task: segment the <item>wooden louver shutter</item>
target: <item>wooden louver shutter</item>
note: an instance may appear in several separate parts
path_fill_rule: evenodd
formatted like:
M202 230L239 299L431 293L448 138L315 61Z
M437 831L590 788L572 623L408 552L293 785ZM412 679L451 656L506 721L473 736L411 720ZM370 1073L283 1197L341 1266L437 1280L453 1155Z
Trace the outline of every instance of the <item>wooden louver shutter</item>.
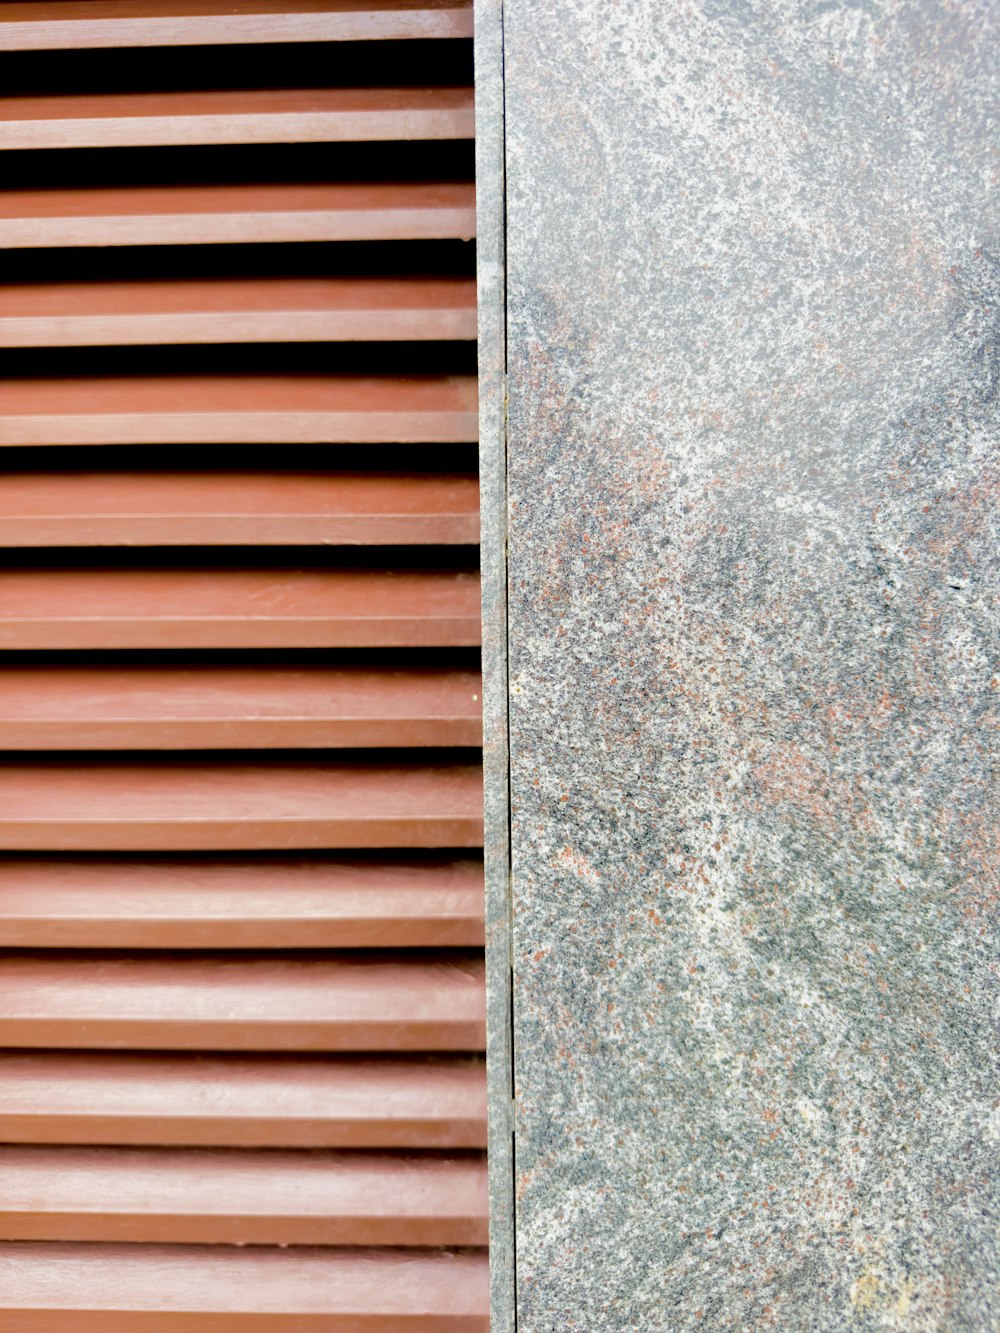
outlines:
M58 0L0 5L0 713L0 1321L4 1333L157 1330L462 1330L487 1328L482 874L471 14L470 0Z

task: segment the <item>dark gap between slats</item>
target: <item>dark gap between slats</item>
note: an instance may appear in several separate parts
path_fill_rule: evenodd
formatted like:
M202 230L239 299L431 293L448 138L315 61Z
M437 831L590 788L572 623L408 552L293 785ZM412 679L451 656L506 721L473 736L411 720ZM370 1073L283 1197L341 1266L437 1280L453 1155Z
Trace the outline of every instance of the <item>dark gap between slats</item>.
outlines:
M34 189L47 190L83 188L300 182L305 183L372 181L472 182L476 173L473 141L414 141L322 144L280 144L207 146L21 150L4 152L0 190Z
M197 671L200 667L269 668L280 667L293 670L299 667L336 669L341 668L380 668L400 670L478 670L482 654L478 648L441 648L406 647L385 649L234 649L204 650L179 648L172 650L0 650L0 670L61 667L109 668L115 670L131 667L162 667Z
M124 569L204 570L208 576L214 570L298 570L368 569L383 572L470 572L478 569L478 553L475 547L339 547L313 546L301 548L252 546L248 547L90 548L25 548L0 551L0 569L67 569L79 570Z
M0 251L0 285L9 286L71 282L106 283L117 281L170 281L249 278L256 281L274 277L302 278L349 277L475 277L476 249L474 241L396 241L376 243L351 242L142 247L79 248Z
M252 378L278 376L333 378L347 376L387 376L398 378L427 375L476 375L477 357L475 341L444 342L312 343L307 342L105 347L40 347L3 349L0 359L0 379L126 377L152 378L230 376ZM45 414L44 397L39 397L37 412Z
M119 864L155 862L182 868L206 865L270 865L277 871L288 865L341 864L390 865L396 867L449 865L457 861L483 862L482 848L390 849L278 851L271 850L178 852L174 851L31 851L0 851L0 864L26 861L62 864L84 863L95 865L111 862Z
M473 86L473 44L466 39L401 41L226 45L222 47L169 47L7 52L0 54L0 87L3 96L31 96L142 93L201 90L350 87L426 87Z
M52 1154L63 1156L69 1161L88 1158L92 1153L113 1152L122 1163L131 1157L147 1163L152 1153L166 1165L171 1158L231 1161L235 1163L242 1159L266 1162L269 1157L286 1160L292 1158L305 1162L312 1160L320 1164L334 1160L396 1159L401 1163L443 1161L481 1162L485 1157L485 1149L466 1148L378 1147L372 1148L352 1147L311 1148L266 1146L194 1145L158 1145L71 1143L43 1143L37 1146ZM406 1246L404 1252L421 1254L420 1246ZM20 1143L11 1146L20 1151L30 1148L32 1144ZM286 1253L299 1250L299 1245L284 1248ZM388 1252L398 1252L397 1247L386 1247ZM335 1252L342 1252L346 1248L338 1245ZM168 1216L173 1210L168 1206L165 1210ZM68 1242L77 1248L80 1242ZM224 1241L214 1243L224 1247ZM241 1253L247 1248L240 1244ZM376 1059L379 1052L371 1052ZM454 1252L449 1246L447 1252Z
M300 747L280 749L210 749L194 751L119 751L57 750L3 753L0 757L0 766L5 768L31 766L57 769L67 764L79 767L130 769L152 765L180 769L203 769L213 766L279 768L292 764L368 769L409 764L416 769L478 763L481 746L440 748L420 747L353 749L322 748L305 750Z
M186 1062L195 1066L206 1058L213 1061L230 1059L242 1065L259 1065L262 1070L280 1070L281 1065L290 1066L310 1065L325 1068L356 1065L359 1060L369 1056L379 1062L401 1068L432 1069L481 1069L484 1064L483 1055L478 1053L392 1052L297 1052L279 1051L271 1052L222 1050L214 1051L185 1049L174 1052L173 1058L186 1057ZM0 1054L25 1058L55 1056L72 1059L83 1065L96 1048L32 1047L0 1047ZM106 1053L147 1063L155 1070L155 1065L167 1052L161 1049L123 1048L107 1048ZM400 951L392 951L392 959L397 959ZM52 955L45 951L46 959ZM294 951L297 959L300 951Z
M303 473L329 477L341 474L450 474L476 476L478 457L476 444L381 445L366 447L362 453L352 445L251 444L231 445L214 443L201 445L15 446L0 449L0 475L24 472L58 474L153 471L175 473L229 470L236 472L262 470L280 475Z
M423 948L277 949L145 949L141 951L129 949L47 949L12 947L0 949L0 958L40 956L47 961L103 961L168 962L177 957L188 958L197 963L227 962L240 964L258 961L275 962L282 953L292 953L296 961L337 962L361 961L370 963L387 962L397 964L443 961L460 964L481 961L482 949L470 946Z

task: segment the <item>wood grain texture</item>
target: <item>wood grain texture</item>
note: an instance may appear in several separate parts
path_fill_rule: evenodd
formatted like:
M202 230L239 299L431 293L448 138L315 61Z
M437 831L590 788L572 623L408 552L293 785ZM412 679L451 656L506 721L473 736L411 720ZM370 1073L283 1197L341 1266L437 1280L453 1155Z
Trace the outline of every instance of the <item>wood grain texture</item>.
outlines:
M291 1333L488 1333L488 1262L485 1254L411 1250L407 1251L258 1247L251 1251L230 1247L41 1244L0 1244L0 1271L4 1278L5 1333L159 1333Z
M480 1157L409 1157L377 1154L260 1152L94 1148L0 1147L0 1240L125 1241L132 1243L483 1246L487 1239L485 1161Z
M0 346L14 347L239 342L433 340L472 339L476 337L475 280L458 277L422 278L282 278L248 277L207 280L165 280L14 284L0 287Z
M389 1052L482 1050L484 1039L483 969L480 961L398 960L347 955L332 958L177 955L144 958L11 952L0 958L0 1044L11 1047L92 1048L147 1050Z
M475 197L472 183L393 183L265 184L111 187L32 190L11 189L0 193L0 248L262 243L283 242L385 241L475 238Z
M268 748L477 746L481 743L480 680L477 672L352 667L339 669L310 666L238 668L209 665L183 669L142 666L88 668L55 666L11 667L0 662L0 750L174 750Z
M79 568L0 569L0 649L117 649L476 646L480 633L477 575L451 571L326 569L113 569Z
M0 380L0 445L184 443L474 443L478 435L475 376L396 376L294 375L108 376Z
M4 1052L0 1054L0 1138L6 1143L89 1145L218 1146L252 1148L477 1149L485 1147L486 1121L485 1073L483 1064L469 1060L428 1062L355 1057L322 1060L282 1057L119 1055L105 1052L20 1054Z
M291 850L317 848L481 847L482 843L482 789L480 768L475 764L418 765L395 762L228 762L194 759L172 763L78 760L0 760L0 849L42 851Z
M472 89L380 89L366 88L198 91L48 96L8 96L0 99L0 149L95 148L223 144L395 141L471 138L475 132Z
M50 4L33 0L8 0L0 11L0 51L89 48L414 39L472 37L472 0L235 0L234 4L218 0L55 0Z
M453 474L247 471L143 472L41 472L0 474L0 547L109 546L455 545L479 542L479 494L475 476Z
M219 62L256 62L245 90L216 91L214 57L181 46L471 36L470 0L15 0L0 6L0 51L123 49L112 56L1 57L13 76L0 105L0 145L15 166L0 199L0 248L150 247L136 255L14 260L0 289L0 347L12 348L0 387L0 445L11 446L0 489L0 674L0 1327L24 1330L293 1333L488 1330L485 1045L480 677L468 667L481 633L475 553L426 550L478 541L476 477L425 469L462 466L478 435L476 377L435 372L474 365L469 347L432 348L476 337L476 287L468 276L361 277L419 263L448 275L469 268L475 198L467 145L475 130L467 43L343 50L334 80L426 86L325 88L327 51L217 53ZM349 242L330 269L358 261L357 276L280 276L331 254L295 243ZM156 248L245 244L226 261ZM303 356L253 351L252 344L303 343ZM291 89L267 87L301 55ZM370 557L318 547L372 545ZM191 445L182 451L100 446Z
M191 949L334 949L482 947L483 868L481 862L441 858L366 860L333 857L233 859L174 857L157 859L113 858L24 858L0 857L0 947L34 948Z

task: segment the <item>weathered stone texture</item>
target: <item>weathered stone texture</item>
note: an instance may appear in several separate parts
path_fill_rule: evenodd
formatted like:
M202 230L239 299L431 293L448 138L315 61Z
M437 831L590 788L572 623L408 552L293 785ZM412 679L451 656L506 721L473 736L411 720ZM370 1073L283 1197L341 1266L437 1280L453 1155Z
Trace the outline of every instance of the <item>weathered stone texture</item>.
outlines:
M995 1032L998 816L996 794L999 239L995 206L1000 5L977 0L505 0L508 211L510 626L519 1325L522 1330L990 1330L998 1327Z

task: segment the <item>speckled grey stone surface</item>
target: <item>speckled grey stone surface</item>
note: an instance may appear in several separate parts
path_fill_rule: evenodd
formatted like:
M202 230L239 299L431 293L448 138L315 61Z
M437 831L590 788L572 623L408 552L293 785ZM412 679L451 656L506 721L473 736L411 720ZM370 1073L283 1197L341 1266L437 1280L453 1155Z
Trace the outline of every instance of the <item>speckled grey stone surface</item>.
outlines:
M996 576L998 239L994 202L1000 5L971 0L505 0L508 240L510 635L518 1314L520 1330L992 1330L998 1323L994 1006L996 1002Z

